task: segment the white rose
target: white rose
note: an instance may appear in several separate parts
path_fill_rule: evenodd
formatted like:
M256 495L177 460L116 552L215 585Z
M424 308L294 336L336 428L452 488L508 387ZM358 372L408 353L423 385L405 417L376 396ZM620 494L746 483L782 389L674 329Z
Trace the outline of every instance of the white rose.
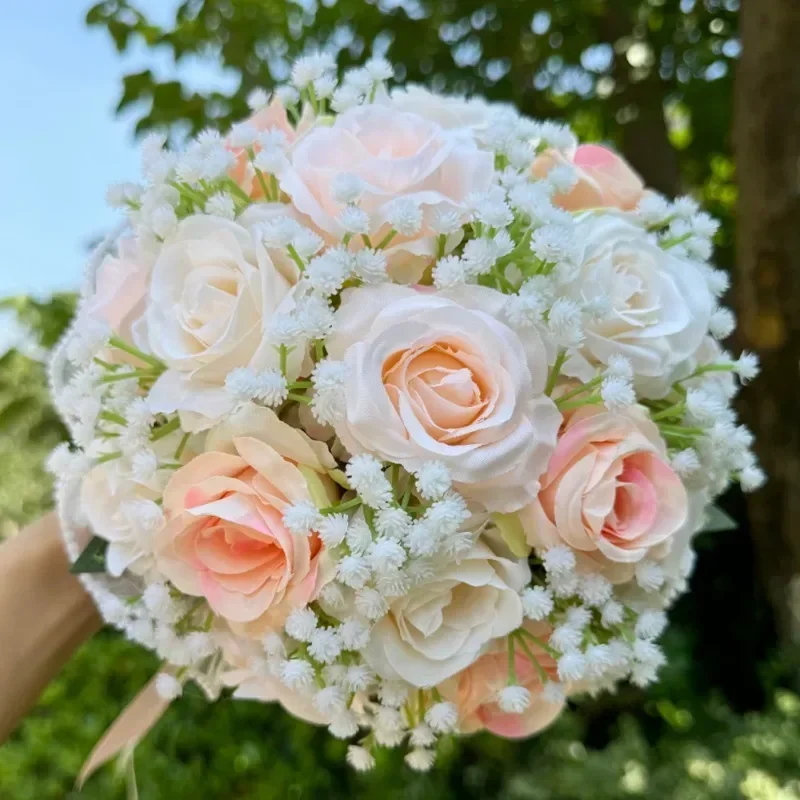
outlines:
M367 216L366 232L376 245L390 232L397 201L411 203L422 212L421 225L418 230L400 230L385 250L393 277L403 282L415 282L437 255L437 240L434 219L439 212L453 212L465 219L465 200L470 193L486 191L492 185L493 155L479 149L473 138L458 131L447 131L432 121L378 103L352 109L339 115L333 125L312 130L295 145L290 157L290 165L280 173L280 185L300 213L307 216L328 240L338 242L347 232L339 217L344 207L336 201L335 179L346 173L356 176L364 186L358 206Z
M440 460L448 466L459 492L493 510L507 512L519 509L538 494L539 481L554 447L562 417L549 397L543 395L548 369L547 349L535 331L526 332L524 342L508 327L498 320L505 297L492 289L474 286L447 293L434 294L394 285L355 289L345 294L337 316L337 327L327 343L330 357L344 361L347 373L344 420L334 426L343 444L353 454L369 452L414 471L430 460Z
M523 616L519 593L529 581L530 573L526 561L515 561L496 555L486 542L480 540L466 557L443 568L433 579L393 602L387 615L375 626L363 657L377 673L387 679L402 679L417 687L434 686L472 664L491 640L508 635L522 624Z
M205 429L232 410L234 400L224 386L226 377L237 366L262 370L279 366L279 357L267 334L272 317L292 288L290 279L275 267L258 234L256 223L250 231L240 223L210 216L192 216L180 222L176 233L163 247L153 268L145 315L134 331L138 344L164 361L168 368L152 387L149 400L153 411L167 413L179 411L183 429L194 432ZM290 356L290 379L296 376L303 359L302 348L297 348Z
M610 299L611 310L602 320L585 324L585 344L580 355L569 360L565 373L585 380L593 376L593 365L607 364L611 356L620 355L629 359L633 367L638 390L647 396L661 393L664 376L671 375L677 366L694 355L703 342L713 308L713 300L704 277L697 266L662 249L640 228L616 215L589 215L577 224L576 239L584 243L584 256L580 275L574 282L576 294L585 299L604 294Z
M493 107L482 98L472 98L435 94L417 84L394 89L388 101L392 107L400 111L414 114L436 123L445 129L464 129L481 135L489 128L494 114Z

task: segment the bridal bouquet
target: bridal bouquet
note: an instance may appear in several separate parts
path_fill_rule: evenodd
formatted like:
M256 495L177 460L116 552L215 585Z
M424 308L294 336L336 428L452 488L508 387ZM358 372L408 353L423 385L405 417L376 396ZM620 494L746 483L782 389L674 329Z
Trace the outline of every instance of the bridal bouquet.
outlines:
M223 134L208 129L176 153L154 134L143 143L143 183L113 186L108 198L127 220L100 248L90 267L79 313L52 364L53 394L74 440L51 457L67 550L105 619L164 660L152 686L162 709L192 679L209 694L277 703L349 743L346 759L358 771L371 768L378 748L403 746L411 769L430 769L438 736L488 730L501 737L530 737L556 718L571 695L654 681L665 657L657 644L669 605L686 589L693 559L690 542L712 501L733 480L752 491L764 478L751 452L752 435L737 422L729 401L758 370L753 355L732 356L717 343L733 332L734 316L718 303L728 278L709 264L717 224L688 196L671 201L648 189L622 158L602 146L578 144L568 127L526 118L507 106L432 93L417 87L387 89L393 68L379 57L337 79L333 59L314 54L295 62L289 85L251 95L252 116Z

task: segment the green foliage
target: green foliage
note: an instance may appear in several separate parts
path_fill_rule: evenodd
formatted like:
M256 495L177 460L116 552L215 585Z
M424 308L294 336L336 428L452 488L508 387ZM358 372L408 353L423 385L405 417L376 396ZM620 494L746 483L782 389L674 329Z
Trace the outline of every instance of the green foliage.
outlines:
M74 298L70 295L56 295L52 299L42 302L27 298L11 298L0 302L0 309L14 313L19 321L30 333L30 355L14 348L0 357L0 537L8 535L40 513L50 503L51 481L43 466L44 459L56 444L66 438L66 431L49 403L45 364L37 357L54 345L70 318L74 308Z

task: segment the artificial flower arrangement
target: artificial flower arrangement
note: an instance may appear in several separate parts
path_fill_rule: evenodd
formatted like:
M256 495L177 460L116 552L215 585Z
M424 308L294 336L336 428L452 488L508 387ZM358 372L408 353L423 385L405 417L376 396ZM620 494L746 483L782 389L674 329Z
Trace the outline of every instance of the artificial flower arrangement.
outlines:
M133 744L189 679L209 694L271 702L349 742L346 759L358 770L370 769L380 747L403 747L411 769L431 768L438 736L486 730L509 739L533 735L556 718L571 695L654 681L665 658L656 641L667 624L666 609L686 588L693 560L690 541L712 500L734 479L751 491L764 480L751 452L752 435L737 422L729 401L758 368L752 354L734 358L718 345L735 327L732 313L718 304L728 278L709 264L717 224L687 196L672 202L650 190L621 158L603 146L578 144L568 127L526 118L507 106L435 94L418 87L386 89L393 68L379 57L337 79L332 58L314 54L295 62L289 86L251 96L252 117L224 134L206 130L178 154L153 135L143 145L143 184L114 186L108 198L127 218L93 258L76 321L52 360L53 396L75 444L58 448L50 460L68 552L105 619L164 660L135 729L121 739ZM121 748L118 732L93 759L96 765Z

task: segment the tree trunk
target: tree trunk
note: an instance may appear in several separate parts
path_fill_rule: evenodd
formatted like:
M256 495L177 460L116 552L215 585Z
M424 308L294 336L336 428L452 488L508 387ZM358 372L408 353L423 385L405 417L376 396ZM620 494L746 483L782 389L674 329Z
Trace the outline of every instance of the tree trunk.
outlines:
M800 60L796 50L800 35L800 5L792 0L743 0L740 21L743 50L736 81L735 145L739 192L737 215L737 258L734 277L735 299L739 317L739 345L759 353L763 372L753 387L742 394L742 415L757 436L756 450L769 477L767 485L748 499L748 509L762 576L775 612L780 635L785 644L800 642L800 405Z

